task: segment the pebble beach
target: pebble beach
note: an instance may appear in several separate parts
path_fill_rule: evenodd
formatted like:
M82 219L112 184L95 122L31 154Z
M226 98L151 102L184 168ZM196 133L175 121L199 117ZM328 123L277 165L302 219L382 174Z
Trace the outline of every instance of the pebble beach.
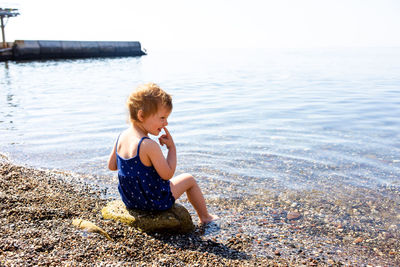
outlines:
M2 238L0 246L0 266L32 266L36 265L57 266L84 266L88 265L111 266L204 266L227 265L231 266L262 265L287 265L286 261L282 259L272 260L254 257L246 253L246 247L250 245L252 239L243 235L234 236L224 243L218 242L202 237L202 229L198 228L192 233L187 235L149 234L143 233L113 221L106 221L102 219L100 211L107 201L101 198L101 192L87 186L67 183L71 178L70 174L40 170L19 166L3 161L0 165L1 193L1 224L0 231ZM83 218L94 223L108 232L113 241L108 240L100 235L82 231L71 224L74 218Z
M360 198L353 196L349 204L340 194L334 199L328 199L320 192L256 192L251 195L239 194L237 198L208 198L209 209L221 217L219 221L205 227L197 226L194 232L187 235L147 234L113 221L103 220L100 211L109 200L101 189L83 182L90 177L61 171L37 169L13 164L3 157L0 163L1 227L0 264L6 266L29 266L36 265L59 266L76 265L146 266L259 266L398 266L400 262L400 245L399 216L396 212L400 195L398 190L387 188L378 189L392 195L378 203L374 200L372 191L358 189ZM106 231L113 240L108 240L102 235L82 231L71 224L74 218L89 220ZM203 184L205 195L215 191L216 184L209 182ZM195 223L197 218L184 198L181 202L187 207ZM227 190L226 185L220 185L219 190Z

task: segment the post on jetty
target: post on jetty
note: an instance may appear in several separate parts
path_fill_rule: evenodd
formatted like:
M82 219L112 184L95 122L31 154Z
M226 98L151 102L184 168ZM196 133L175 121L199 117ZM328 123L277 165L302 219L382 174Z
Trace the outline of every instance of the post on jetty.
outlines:
M5 37L5 31L4 29L6 25L4 23L4 18L7 18L7 22L10 17L15 17L19 15L18 9L10 8L0 8L0 18L1 22L2 40L2 48L7 48L7 45Z

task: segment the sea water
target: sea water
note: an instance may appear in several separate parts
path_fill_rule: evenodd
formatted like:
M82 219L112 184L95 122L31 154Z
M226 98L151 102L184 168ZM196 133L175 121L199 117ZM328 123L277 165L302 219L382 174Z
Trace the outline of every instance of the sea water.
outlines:
M398 190L400 181L400 48L342 48L338 49L284 49L246 50L242 49L192 50L167 50L149 51L147 56L137 57L13 62L0 62L0 151L16 162L36 167L65 170L97 176L95 183L107 188L115 188L115 174L107 170L106 161L118 134L127 127L126 98L137 85L147 82L155 82L172 95L174 107L168 125L177 147L178 159L178 172L190 172L198 178L225 182L249 192L257 188L301 190L338 188L348 186L375 188L387 185Z

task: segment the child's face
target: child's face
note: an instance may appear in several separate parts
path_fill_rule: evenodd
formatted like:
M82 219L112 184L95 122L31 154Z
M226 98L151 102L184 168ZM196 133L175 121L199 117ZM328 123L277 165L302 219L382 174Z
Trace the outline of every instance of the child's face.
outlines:
M155 136L158 136L163 128L164 127L168 125L168 121L167 120L171 112L172 111L164 106L159 106L157 111L156 113L151 115L144 119L143 124L143 125L147 132Z

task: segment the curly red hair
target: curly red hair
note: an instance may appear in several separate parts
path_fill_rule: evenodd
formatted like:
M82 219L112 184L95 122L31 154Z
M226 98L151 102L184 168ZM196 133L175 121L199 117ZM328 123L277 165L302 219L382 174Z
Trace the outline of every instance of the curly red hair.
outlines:
M172 97L158 86L157 84L153 83L147 83L138 86L135 91L132 92L128 98L126 104L128 108L131 122L139 122L138 115L139 110L142 110L144 118L154 114L158 111L159 106L163 106L171 110L173 109L172 101Z

